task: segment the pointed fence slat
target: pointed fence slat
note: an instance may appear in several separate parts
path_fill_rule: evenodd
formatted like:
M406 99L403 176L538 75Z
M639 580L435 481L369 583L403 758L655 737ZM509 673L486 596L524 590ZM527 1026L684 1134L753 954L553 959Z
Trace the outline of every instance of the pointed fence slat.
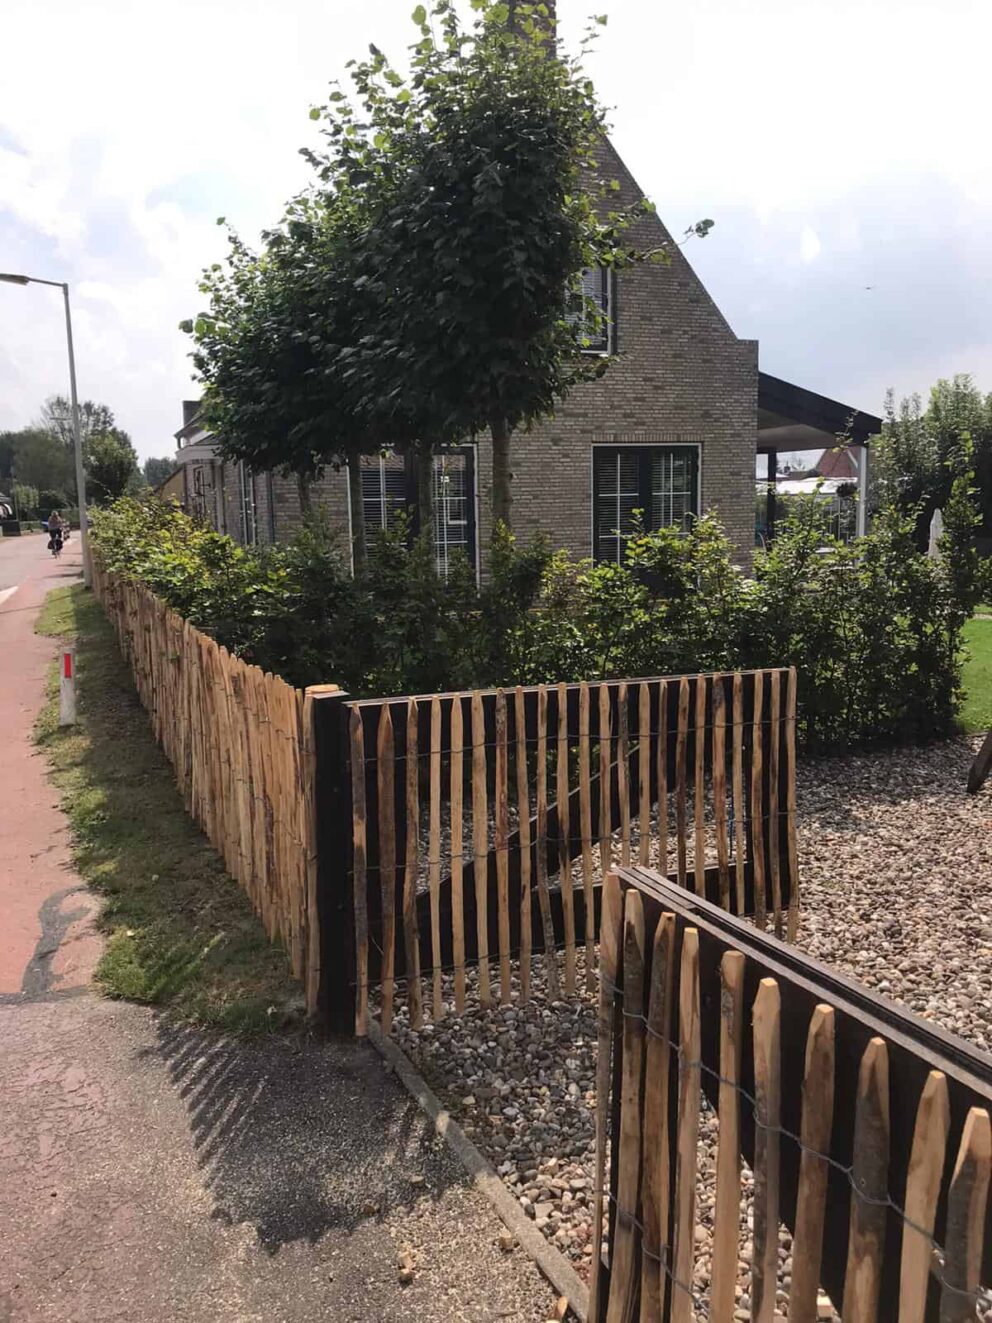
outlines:
M658 845L659 860L658 869L665 876L668 872L668 818L669 810L668 787L669 782L668 769L668 687L666 681L660 680L658 687L658 712L656 754Z
M710 1316L714 1323L733 1323L738 1263L738 1237L740 1198L740 1074L744 1033L743 1014L743 985L745 962L742 952L727 951L721 959L721 992L720 1083L718 1109L718 1145L710 1307Z
M411 1028L420 1029L423 1021L419 949L419 938L416 903L419 859L419 770L418 747L418 704L412 697L408 702L405 754L406 780L406 853L403 898L403 918L406 959L407 994Z
M593 828L591 802L591 785L590 692L587 682L579 685L579 780L580 828L582 851L582 867L586 944L586 986L590 991L595 985L594 926L588 919L594 912Z
M483 1008L491 1004L488 933L488 912L486 896L488 881L488 847L489 833L484 711L480 692L473 692L471 700L473 866L476 902L476 935L478 956L479 998Z
M623 946L623 991L625 1019L620 1110L620 1139L618 1151L617 1200L611 1258L611 1279L606 1323L628 1323L633 1319L637 1285L637 1219L640 1189L644 1044L643 1003L645 942L643 909L640 894L630 889L625 896Z
M547 870L548 831L547 770L547 747L548 719L547 686L539 686L537 698L537 722L536 809L537 836L536 866L539 904L541 917L548 991L551 996L557 996L558 986L553 924Z
M638 860L643 867L650 863L651 767L651 701L650 686L642 682L639 686L638 705L638 756L639 826Z
M523 688L518 686L515 691L516 759L516 775L519 833L520 883L520 998L522 1003L529 1001L532 951L531 898L531 816L526 729L526 708Z
M590 1318L600 1320L605 1312L602 1266L602 1255L606 1185L608 1106L611 1089L614 1030L614 992L617 976L623 920L623 903L618 877L612 873L604 879L600 933L600 987L598 1009L598 1035L596 1072L597 1096L601 1101L595 1112L595 1155L592 1234L593 1246L590 1285Z
M971 1323L975 1316L984 1241L986 1213L992 1164L992 1131L988 1112L978 1107L971 1109L966 1118L959 1150L949 1190L943 1278L940 1307L940 1323Z
M360 713L352 708L350 719L353 827L353 897L356 938L356 1033L361 1037L367 1034L368 974L367 875L366 870L367 847L364 728Z
M382 710L377 739L378 811L379 823L379 862L382 926L381 1016L383 1031L387 1034L391 1027L393 1008L396 934L395 913L396 853L395 820L395 779L394 736L390 711L388 707Z
M672 1267L673 1275L670 1316L672 1323L689 1323L692 1316L692 1298L695 1228L697 1156L701 1102L699 1061L701 1053L699 959L697 929L689 927L683 931L680 968L679 1022L678 1132L677 1136Z
M719 882L720 905L727 911L731 910L727 808L726 759L726 700L724 676L715 676L713 682L712 778Z
M778 1256L781 1084L780 1069L780 995L777 981L766 977L759 984L753 1008L754 1087L755 1091L755 1135L752 1286L752 1315L755 1323L772 1323L775 1308Z
M801 1143L803 1147L800 1164L789 1310L790 1323L815 1323L818 1317L817 1304L826 1207L828 1164L824 1155L829 1152L833 1118L835 1071L834 1010L825 1004L818 1004L814 1009L808 1032L802 1093Z
M771 672L770 683L769 733L769 791L768 814L769 820L767 836L769 844L769 867L772 891L773 918L775 935L781 938L783 934L782 893L780 859L779 781L781 750L780 695L780 671Z
M428 851L431 926L432 974L432 1011L434 1020L439 1021L443 1015L442 962L442 943L440 911L442 766L442 720L440 700L436 696L431 700L430 721L430 810Z
M631 837L631 813L629 787L630 748L629 731L629 695L627 683L622 681L618 687L618 733L616 759L618 795L620 814L621 848L621 866L626 867L630 865Z
M651 1323L660 1318L665 1292L665 1278L661 1263L668 1242L671 1177L669 1121L670 1070L671 1054L670 1044L675 956L675 915L663 914L656 928L653 943L645 1064L642 1209L644 1245L642 1256L641 1293L641 1321Z
M569 798L570 794L568 716L568 690L566 684L559 684L557 691L558 722L556 782L559 838L559 872L564 932L564 987L566 995L571 996L575 990L575 922L571 858Z
M461 696L457 696L452 703L451 726L450 803L452 936L456 1014L464 1014L466 1002L466 950L464 916L463 809L464 779L464 714Z
M888 1056L885 1040L875 1037L868 1043L862 1058L859 1073L854 1133L849 1244L842 1311L843 1323L876 1323L884 1249L887 1201L889 1140L889 1101Z
M611 773L612 750L611 707L608 685L602 684L599 689L599 778L600 813L599 831L600 869L604 875L612 870L613 864L612 835L612 796Z
M762 929L766 926L766 881L764 841L765 835L765 813L763 779L763 677L759 671L754 678L752 754L750 763L751 819L751 837L753 860L755 923Z
M683 676L679 683L675 761L675 781L677 848L677 879L680 886L685 886L687 878L687 794L686 777L687 739L689 720L689 680Z
M495 803L495 827L494 842L496 854L499 956L500 960L500 1001L503 1006L509 1005L511 1000L511 982L509 884L508 773L507 713L505 693L499 689L496 700Z
M904 1227L900 1270L899 1323L923 1323L932 1256L932 1238L945 1161L950 1118L946 1076L940 1071L932 1070L927 1078L918 1107L906 1187L905 1204L906 1222Z
M800 889L797 836L796 831L796 752L798 709L798 684L796 667L789 668L788 676L786 706L786 756L788 871L790 886L786 933L788 941L793 944L798 939L799 923Z
M697 894L705 894L705 761L707 694L707 681L705 677L697 676L694 683L695 693L694 725L694 889Z

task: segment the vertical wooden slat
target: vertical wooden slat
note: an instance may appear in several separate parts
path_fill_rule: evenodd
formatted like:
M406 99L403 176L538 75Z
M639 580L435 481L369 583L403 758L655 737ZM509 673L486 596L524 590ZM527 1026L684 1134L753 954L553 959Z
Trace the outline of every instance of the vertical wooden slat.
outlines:
M945 1254L940 1309L940 1323L970 1323L976 1317L976 1296L980 1281L987 1204L992 1163L992 1131L988 1111L973 1106L966 1118L948 1196Z
M510 932L508 861L509 834L508 825L508 761L506 697L501 688L496 695L495 722L496 743L495 756L495 834L494 839L496 854L498 915L498 936L500 963L500 998L502 1006L509 1005L511 1000Z
M416 896L419 859L419 770L418 743L418 704L411 697L408 701L405 756L406 770L406 862L404 878L403 907L404 938L406 957L407 993L411 1028L417 1029L423 1026L422 996Z
M595 984L593 857L593 834L591 800L591 784L590 693L588 684L584 681L579 688L579 771L580 827L582 850L582 866L585 919L586 969L586 987L591 991Z
M727 951L720 962L721 994L720 1080L718 1106L718 1144L710 1309L710 1319L715 1323L733 1323L738 1262L738 1236L740 1201L740 1100L739 1083L744 1032L743 1013L743 985L745 958L740 951Z
M462 695L455 695L452 700L451 721L450 812L451 858L451 899L455 1002L456 1014L464 1014L466 1001L466 986L464 912L463 800L464 778L464 720Z
M474 691L471 696L473 863L476 904L476 927L478 958L480 1004L484 1007L491 1005L488 935L488 844L489 834L484 712L481 693Z
M781 939L783 932L782 896L780 861L779 783L781 734L780 711L780 689L781 673L777 669L771 672L770 682L769 737L769 829L767 834L769 845L769 869L772 888L773 918L775 935Z
M600 861L601 872L605 875L613 867L612 842L612 792L611 777L612 743L611 714L609 687L605 682L599 686L599 775L600 812L599 817Z
M366 775L364 744L364 729L360 710L357 706L352 708L350 716L350 746L353 819L353 898L355 921L356 953L356 1034L361 1037L367 1034L368 974L367 866Z
M750 770L751 784L751 835L753 859L754 897L755 921L758 927L763 929L766 924L766 894L767 888L765 866L764 835L763 750L764 739L763 708L764 672L756 671L754 677L754 691L751 762Z
M659 854L658 869L664 876L668 875L668 689L666 680L661 680L658 687L658 716L656 758L657 792L658 846Z
M696 1191L697 1153L701 1096L699 1065L701 1053L700 999L698 942L698 930L690 927L683 930L680 970L679 1008L679 1047L678 1126L675 1185L675 1220L673 1231L671 1323L688 1323L693 1316L692 1302Z
M575 923L571 855L569 793L568 690L562 682L557 688L558 716L556 786L559 837L560 883L564 930L564 982L566 995L573 995L575 990Z
M907 1177L900 1274L899 1323L923 1323L932 1256L932 1238L945 1161L950 1117L946 1076L934 1069L929 1074L923 1089L918 1108Z
M393 1009L396 930L395 917L396 847L395 832L395 770L393 726L388 703L381 707L377 741L377 774L379 830L379 858L382 930L381 985L381 1015L383 1032L388 1033L391 1028Z
M642 900L636 889L630 887L625 894L623 950L623 995L624 1015L619 1143L617 1147L617 1203L614 1234L611 1246L611 1275L607 1323L628 1323L632 1319L637 1289L637 1236L635 1224L638 1210L641 1163L641 1097L644 1049L644 923Z
M735 914L742 915L745 907L745 865L746 843L745 827L747 808L744 797L743 756L743 676L735 671L733 678L732 712L733 730L732 738L733 750L732 758L735 872Z
M650 689L647 683L641 683L639 687L638 726L638 746L639 838L638 861L640 865L647 866L650 862L650 811L651 807L650 780L651 743L650 732L651 713L650 706Z
M658 1323L666 1291L661 1259L667 1255L670 1191L669 1087L671 1054L670 1043L674 965L675 917L671 912L660 915L653 942L646 1046L642 1164L643 1168L642 1200L643 1242L640 1323Z
M772 1323L775 1306L778 1254L780 1139L780 995L777 982L770 977L760 981L753 1008L753 1039L755 1103L755 1139L752 1284L752 1317L755 1323Z
M726 746L726 698L724 677L717 675L713 681L712 782L714 801L714 811L718 864L720 904L729 913L732 909L730 891L728 828L727 819Z
M529 1000L530 988L532 941L531 910L531 830L528 759L527 752L525 699L522 687L517 685L515 692L516 764L520 871L520 999L523 1004Z
M630 748L629 741L629 696L627 682L621 682L618 688L618 733L617 764L618 797L619 803L621 835L621 865L628 868L630 864L631 811L629 783Z
M689 704L689 680L684 676L680 679L678 705L675 762L675 777L677 849L677 880L679 885L685 887L687 878L687 807L686 756Z
M431 927L433 1014L435 1022L443 1017L441 924L440 920L440 884L442 757L441 741L442 727L440 698L434 697L431 701L430 746L430 779L429 874Z
M826 1205L828 1166L825 1158L818 1155L829 1153L833 1116L835 1071L834 1032L834 1010L825 1004L818 1004L814 1009L808 1030L802 1091L801 1141L803 1149L801 1154L788 1316L791 1323L815 1323L818 1317L817 1303Z
M788 869L790 888L786 936L791 943L798 939L800 894L796 814L796 750L798 713L797 694L797 671L793 665L788 673L786 708L786 758Z
M548 732L547 687L541 684L538 688L537 714L536 805L537 835L536 864L538 890L549 995L553 997L557 996L558 988L554 933L547 873L547 812L547 736Z
M614 998L623 915L623 905L619 880L614 873L603 879L599 958L600 981L598 1015L598 1040L596 1074L595 1159L593 1202L593 1249L591 1269L589 1319L598 1322L603 1314L602 1244L606 1186L607 1128L611 1105Z
M706 737L707 677L700 675L695 678L694 733L694 889L697 894L705 895L705 743Z
M842 1310L843 1323L876 1323L885 1237L887 1182L889 1151L889 1092L887 1047L883 1039L874 1037L866 1047L859 1069L853 1149L852 1181L848 1252Z

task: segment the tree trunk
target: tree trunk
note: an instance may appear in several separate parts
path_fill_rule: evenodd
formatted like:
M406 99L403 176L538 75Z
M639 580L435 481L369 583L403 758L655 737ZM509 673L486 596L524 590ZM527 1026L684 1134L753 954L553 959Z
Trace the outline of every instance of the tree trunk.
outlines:
M367 563L367 549L361 468L361 456L357 451L348 454L347 466L351 516L351 544L353 563L353 571L356 577L365 570Z
M298 495L300 508L302 515L306 518L311 514L310 479L302 473L297 473L297 479Z
M434 543L434 528L433 449L427 442L416 447L417 507L420 537L427 539L433 549Z
M501 521L508 529L512 528L512 482L511 459L511 434L503 416L493 416L490 423L492 442L492 510L494 526Z

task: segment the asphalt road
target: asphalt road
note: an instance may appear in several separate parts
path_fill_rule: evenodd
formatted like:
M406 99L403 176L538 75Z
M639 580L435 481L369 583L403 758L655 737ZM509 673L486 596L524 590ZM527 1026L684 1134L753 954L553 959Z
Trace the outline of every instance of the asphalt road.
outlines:
M0 537L0 594L37 575L49 573L53 559L47 548L47 539L41 534L31 534L18 537ZM78 532L70 541L63 558L69 562L71 552L74 547L78 549Z

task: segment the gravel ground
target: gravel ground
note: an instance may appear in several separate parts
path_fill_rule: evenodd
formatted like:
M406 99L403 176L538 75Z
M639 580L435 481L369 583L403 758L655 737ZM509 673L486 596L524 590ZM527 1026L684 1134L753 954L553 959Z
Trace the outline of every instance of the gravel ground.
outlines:
M988 1050L992 1034L992 914L988 905L992 872L992 791L968 797L963 788L976 742L961 739L930 747L801 764L797 796L802 892L801 946L888 996ZM535 961L532 1002L524 1007L477 1009L412 1034L401 1009L395 1027L401 1044L429 1078L546 1235L586 1276L591 1258L596 1034L595 997L585 991L580 951L576 998L551 1004L544 993L543 966ZM693 1288L701 1311L708 1295L717 1130L716 1116L704 1110L699 1155L697 1251ZM743 1172L737 1318L750 1317L751 1177ZM779 1301L785 1302L790 1278L790 1238L783 1228L780 1237ZM992 1302L983 1302L984 1318L992 1323Z

